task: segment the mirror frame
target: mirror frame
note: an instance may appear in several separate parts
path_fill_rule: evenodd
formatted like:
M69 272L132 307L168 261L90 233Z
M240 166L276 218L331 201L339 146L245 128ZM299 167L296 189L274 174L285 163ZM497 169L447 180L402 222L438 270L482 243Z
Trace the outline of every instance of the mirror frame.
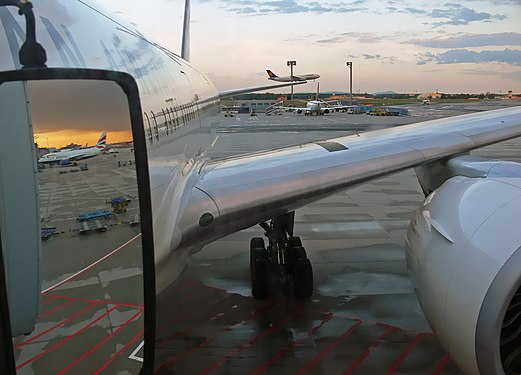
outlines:
M154 366L155 318L156 313L155 288L155 263L149 171L143 120L138 86L134 78L127 73L115 71L92 69L49 68L31 68L27 69L0 72L0 85L8 82L46 80L95 80L112 81L119 85L127 96L134 146L135 165L136 169L141 223L142 257L143 266L144 332L144 361L140 374L152 374ZM6 275L3 262L3 254L0 241L0 338L4 336L11 337L9 308L7 302ZM12 346L0 342L0 359L5 359L6 371L12 370L15 375L14 356ZM11 361L7 358L10 352Z

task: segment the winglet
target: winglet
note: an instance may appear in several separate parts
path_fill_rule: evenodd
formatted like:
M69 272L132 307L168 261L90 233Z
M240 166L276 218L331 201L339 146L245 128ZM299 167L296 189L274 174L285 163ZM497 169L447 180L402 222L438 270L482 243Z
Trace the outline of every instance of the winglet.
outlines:
M181 51L181 56L184 60L189 61L190 53L190 0L185 0L185 6L183 26L182 42Z
M278 76L272 72L272 71L268 69L269 70L266 70L268 74L269 78L274 78Z

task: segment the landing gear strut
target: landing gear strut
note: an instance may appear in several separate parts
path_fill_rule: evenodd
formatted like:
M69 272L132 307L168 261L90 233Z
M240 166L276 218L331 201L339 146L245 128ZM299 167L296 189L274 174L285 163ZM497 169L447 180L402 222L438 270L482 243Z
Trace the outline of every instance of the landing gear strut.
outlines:
M272 219L269 224L264 222L260 224L263 229L268 240L267 248L262 237L253 237L250 242L250 268L252 288L252 293L255 298L264 299L276 288L282 286L285 291L293 289L295 296L299 299L306 299L312 296L313 288L313 275L311 263L307 256L302 244L300 237L293 236L294 218L294 211Z

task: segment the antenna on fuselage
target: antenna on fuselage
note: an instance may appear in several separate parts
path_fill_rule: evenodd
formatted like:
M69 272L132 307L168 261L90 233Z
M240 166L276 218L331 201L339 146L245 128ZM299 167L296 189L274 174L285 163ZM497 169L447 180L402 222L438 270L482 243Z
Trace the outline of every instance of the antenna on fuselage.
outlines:
M181 56L184 60L189 61L190 53L190 0L185 0L184 18L183 23L182 45L181 48Z

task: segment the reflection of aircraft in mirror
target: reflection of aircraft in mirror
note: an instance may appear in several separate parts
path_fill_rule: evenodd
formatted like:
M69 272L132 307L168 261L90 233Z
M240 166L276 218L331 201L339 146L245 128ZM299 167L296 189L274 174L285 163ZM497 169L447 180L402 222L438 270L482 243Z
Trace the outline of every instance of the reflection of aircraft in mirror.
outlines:
M310 80L314 80L320 78L320 75L316 74L306 74L298 75L282 76L278 76L270 70L269 69L265 71L267 72L269 77L268 79L281 82L305 81Z
M521 108L515 107L419 123L221 160L210 160L206 151L218 140L208 136L220 111L220 98L252 90L244 89L219 93L210 80L188 63L188 21L184 27L183 50L181 57L151 42L132 27L119 22L100 7L66 0L36 2L34 9L38 19L46 20L37 24L39 38L48 50L48 66L93 67L125 71L135 76L141 91L150 171L154 232L157 305L164 308L172 302L169 287L182 271L189 254L222 237L259 224L265 229L267 239L256 237L250 243L250 266L253 296L264 299L269 292L268 279L279 276L282 288L289 279L297 297L308 298L313 292L312 270L301 240L294 231L294 210L331 194L391 173L414 167L421 187L428 196L411 224L406 243L409 271L421 305L439 340L457 364L467 372L496 373L489 368L505 368L506 372L520 371L514 366L519 340L515 335L513 345L501 345L513 318L505 312L517 304L516 292L521 288L521 237L519 213L521 206L521 164L468 158L463 155L476 148L521 136ZM11 44L19 42L14 36L22 23L13 12L0 7L4 40ZM156 351L155 365L160 366L169 358L168 350ZM3 69L18 67L16 54L12 52L12 64L4 64Z
M63 150L56 152L52 152L44 155L38 159L38 162L44 164L57 164L68 161L70 162L83 160L87 159L92 158L101 154L106 148L106 132L103 132L97 142L95 146L91 147L77 149L73 149Z

